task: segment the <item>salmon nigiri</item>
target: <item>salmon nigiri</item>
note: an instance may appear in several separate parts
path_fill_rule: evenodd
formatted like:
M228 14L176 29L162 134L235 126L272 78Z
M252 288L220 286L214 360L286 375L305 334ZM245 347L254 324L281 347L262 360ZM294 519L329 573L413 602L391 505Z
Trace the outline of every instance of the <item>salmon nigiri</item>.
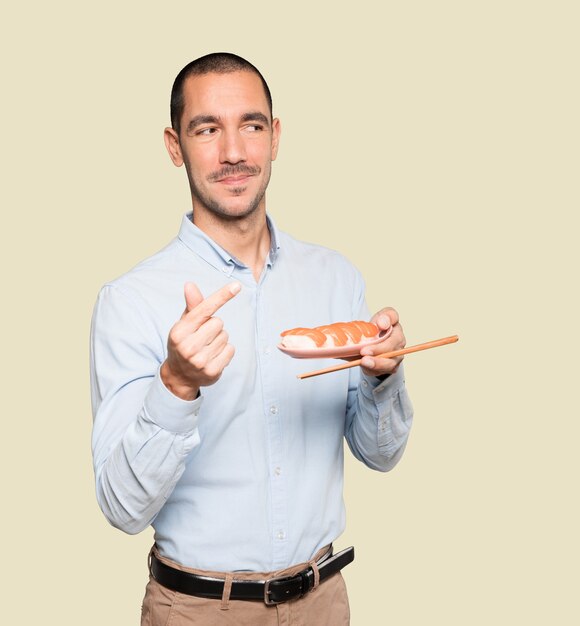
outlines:
M339 322L312 328L295 328L281 332L282 344L285 348L296 349L325 348L340 347L369 342L376 339L379 333L378 327L372 323L358 320L349 322Z

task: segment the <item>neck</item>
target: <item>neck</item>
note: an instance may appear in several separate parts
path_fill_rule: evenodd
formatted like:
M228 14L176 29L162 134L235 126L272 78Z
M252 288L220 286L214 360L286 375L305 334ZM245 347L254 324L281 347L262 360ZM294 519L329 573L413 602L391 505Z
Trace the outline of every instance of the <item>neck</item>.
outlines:
M203 210L194 207L193 218L193 223L225 250L251 268L254 278L258 281L262 272L270 247L270 235L266 220L265 208L258 208L251 215L236 219L225 219Z

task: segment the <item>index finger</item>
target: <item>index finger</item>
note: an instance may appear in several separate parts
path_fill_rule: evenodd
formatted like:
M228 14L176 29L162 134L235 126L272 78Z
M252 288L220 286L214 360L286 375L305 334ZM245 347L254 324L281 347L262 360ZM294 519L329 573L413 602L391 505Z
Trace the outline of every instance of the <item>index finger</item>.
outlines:
M373 356L400 349L406 346L406 340L401 326L397 324L393 329L393 330L381 343L361 347L360 354L363 356Z
M186 314L184 319L196 326L196 329L208 320L224 305L231 299L241 291L241 285L238 281L226 285L203 300Z

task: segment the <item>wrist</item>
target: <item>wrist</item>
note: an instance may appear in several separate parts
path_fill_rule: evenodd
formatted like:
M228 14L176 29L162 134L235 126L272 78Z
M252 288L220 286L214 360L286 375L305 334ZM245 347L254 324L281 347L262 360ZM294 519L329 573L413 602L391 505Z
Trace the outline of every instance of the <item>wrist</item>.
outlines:
M172 394L185 401L191 401L195 399L199 396L199 387L191 384L190 382L184 382L183 379L174 373L166 360L161 366L160 371L160 378L164 385Z

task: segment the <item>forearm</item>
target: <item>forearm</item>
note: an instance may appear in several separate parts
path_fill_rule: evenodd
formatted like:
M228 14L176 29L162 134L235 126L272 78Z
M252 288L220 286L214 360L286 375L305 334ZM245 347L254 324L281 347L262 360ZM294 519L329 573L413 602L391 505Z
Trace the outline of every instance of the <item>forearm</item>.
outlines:
M129 417L135 402L131 395L121 393L103 406L96 414L93 447L95 467L97 498L102 511L112 525L130 534L135 534L146 528L157 514L172 491L183 472L188 454L199 442L197 427L197 415L202 399L187 402L175 397L165 388L158 375L152 381L141 407L134 417ZM119 423L126 422L125 428L120 427Z
M346 439L353 455L371 468L380 471L388 471L396 465L402 456L408 439L413 417L413 409L405 387L403 368L400 366L397 372L380 382L363 376L351 395L352 400L348 410L347 419Z

